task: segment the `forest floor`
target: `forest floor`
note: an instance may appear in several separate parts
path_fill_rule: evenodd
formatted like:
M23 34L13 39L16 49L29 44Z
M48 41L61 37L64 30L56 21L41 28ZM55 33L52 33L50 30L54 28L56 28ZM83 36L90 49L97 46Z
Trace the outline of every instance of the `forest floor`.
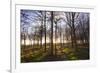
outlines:
M74 60L88 60L89 58L89 47L81 45L80 47L80 45L76 48L77 50L76 52L75 48L73 48L66 46L61 47L63 48L56 47L56 53L54 49L53 51L53 54L49 54L52 52L50 52L50 48L47 48L46 51L42 51L45 50L43 48L41 49L40 50L39 46L36 46L34 49L30 46L26 46L27 49L23 49L23 47L22 45L21 52L21 63L34 62L40 62L55 61L67 61L71 60L69 61Z

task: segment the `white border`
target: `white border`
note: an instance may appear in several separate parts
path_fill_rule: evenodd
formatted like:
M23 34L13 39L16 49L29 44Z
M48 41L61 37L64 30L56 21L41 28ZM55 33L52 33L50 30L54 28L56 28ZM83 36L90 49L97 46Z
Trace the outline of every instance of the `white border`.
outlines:
M95 25L94 27L95 22L95 18L94 14L95 16L94 8L88 8L88 7L86 8L82 7L83 8L79 7L74 6L76 7L59 6L51 6L35 5L26 5L16 4L14 8L13 6L14 11L13 9L12 18L12 24L13 24L11 28L12 28L12 47L11 51L12 55L11 54L12 58L12 67L11 65L12 72L23 71L21 72L26 71L37 71L41 70L39 71L45 70L60 69L72 68L72 67L76 68L77 66L77 68L82 67L94 66L95 64L95 38L94 40L95 36L95 27L94 29ZM68 61L54 62L49 62L33 63L28 63L24 64L26 63L21 64L20 61L20 9L25 9L38 10L42 10L57 11L64 11L79 12L89 12L90 14L90 60L85 60L81 61L83 60L72 61Z

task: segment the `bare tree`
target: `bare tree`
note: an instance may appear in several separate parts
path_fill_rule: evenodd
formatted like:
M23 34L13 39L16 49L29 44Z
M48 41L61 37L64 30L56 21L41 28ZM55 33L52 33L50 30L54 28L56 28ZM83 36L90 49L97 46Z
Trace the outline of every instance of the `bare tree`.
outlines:
M72 45L73 48L77 48L76 33L75 26L76 28L75 22L78 17L79 13L73 12L65 12L66 18L68 20L65 20L67 25L69 26L71 30L70 33L71 37Z

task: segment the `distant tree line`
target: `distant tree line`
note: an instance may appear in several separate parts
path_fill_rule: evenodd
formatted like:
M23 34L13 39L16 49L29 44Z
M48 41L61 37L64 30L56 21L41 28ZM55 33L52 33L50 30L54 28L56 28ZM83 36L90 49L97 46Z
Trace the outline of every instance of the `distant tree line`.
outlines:
M61 48L65 46L69 44L67 43L70 43L72 48L77 49L77 46L80 44L84 45L85 44L89 44L89 23L90 25L89 20L90 22L89 17L89 13L79 12L69 12L53 11L48 11L32 10L21 10L20 13L21 21L20 19L21 32L21 45L25 46L24 47L25 50L26 49L28 48L25 48L27 46L27 42L26 40L28 39L30 44L29 45L33 47L34 50L34 45L38 45L45 53L47 50L46 46L47 47L49 45L51 55L55 54L53 52L54 50L56 55L57 46L59 43L60 47ZM22 41L24 43L22 44Z

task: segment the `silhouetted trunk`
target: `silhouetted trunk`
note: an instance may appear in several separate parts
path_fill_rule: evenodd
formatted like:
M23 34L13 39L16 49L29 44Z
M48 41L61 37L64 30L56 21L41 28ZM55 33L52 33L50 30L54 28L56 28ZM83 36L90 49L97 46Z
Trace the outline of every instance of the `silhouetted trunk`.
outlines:
M53 15L53 11L51 11L51 55L53 55L53 17L54 19Z
M39 37L37 40L37 41L38 44L36 45L40 46L39 41Z
M90 37L89 39L90 36L89 31L90 33L89 23L90 25L90 20L88 18L87 25L87 41L89 45Z
M35 36L34 41L34 47L36 48L37 43L35 42L37 41L36 36L36 27L35 29L34 38Z
M71 45L73 49L73 35L72 37L73 33L72 35L72 30L70 31L71 35Z
M42 48L42 38L43 34L42 36L43 32L43 18L41 22L40 33L40 48Z
M60 25L60 48L62 48L62 36L61 31L62 31L61 27L61 23Z
M73 31L72 36L73 34L72 38L73 36L73 41L75 49L77 48L76 36L75 29L75 23L74 25L75 20L74 22L75 16L75 12L73 12L72 15L72 33Z
M33 42L32 46L34 49L34 40L35 40L33 35Z
M56 54L57 48L56 47L57 41L56 43L57 39L57 21L55 24L55 56Z
M46 12L45 10L44 21L44 25L45 37L45 53L46 51Z
M24 34L24 50L26 47L26 40L25 31ZM24 28L23 29L24 31Z
M64 33L63 36L63 41L62 45L64 48Z

